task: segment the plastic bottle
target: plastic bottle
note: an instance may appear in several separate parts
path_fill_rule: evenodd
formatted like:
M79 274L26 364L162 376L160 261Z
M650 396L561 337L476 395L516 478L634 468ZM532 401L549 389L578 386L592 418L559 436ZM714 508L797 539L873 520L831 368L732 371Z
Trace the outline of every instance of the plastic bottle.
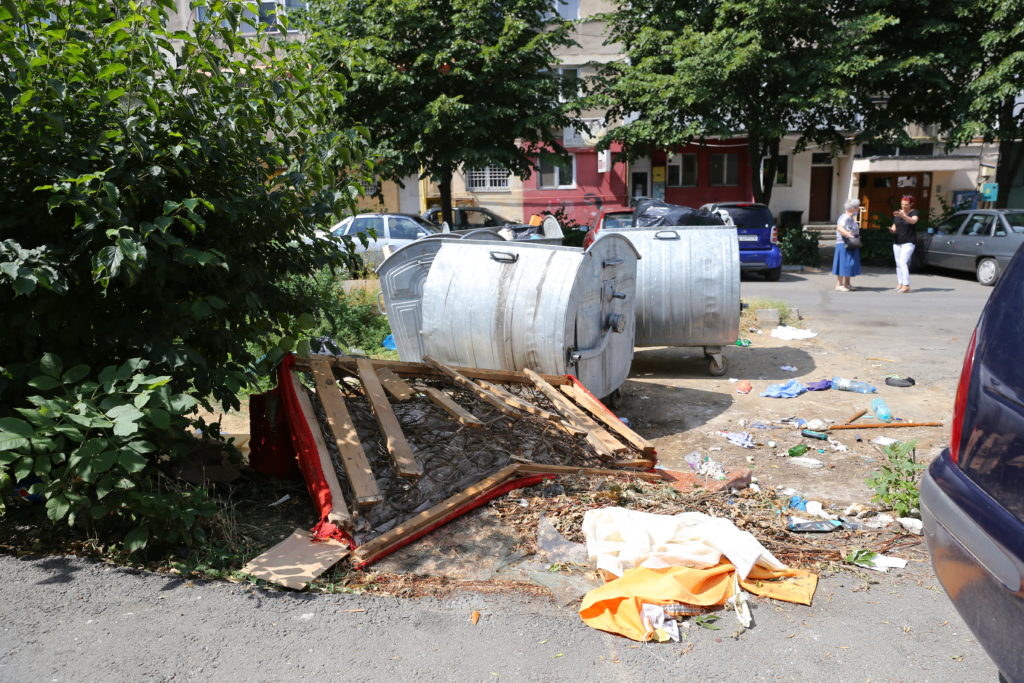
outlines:
M788 455L791 457L797 457L801 456L809 450L808 446L804 444L799 444L788 450Z
M883 422L890 422L894 419L889 408L882 398L873 398L871 405L871 410L877 419Z
M876 392L876 388L868 383L860 381L846 379L838 377L833 377L831 381L831 386L833 390L849 391L866 394Z

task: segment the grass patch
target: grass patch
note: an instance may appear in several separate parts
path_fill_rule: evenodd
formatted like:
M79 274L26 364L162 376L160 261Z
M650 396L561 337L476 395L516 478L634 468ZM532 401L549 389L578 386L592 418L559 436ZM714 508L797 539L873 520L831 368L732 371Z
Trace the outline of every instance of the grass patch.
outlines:
M801 327L801 323L795 310L785 300L766 297L759 297L742 300L748 306L741 311L740 324L741 331L753 327L760 327L755 311L762 309L776 309L779 313L780 325L786 326Z

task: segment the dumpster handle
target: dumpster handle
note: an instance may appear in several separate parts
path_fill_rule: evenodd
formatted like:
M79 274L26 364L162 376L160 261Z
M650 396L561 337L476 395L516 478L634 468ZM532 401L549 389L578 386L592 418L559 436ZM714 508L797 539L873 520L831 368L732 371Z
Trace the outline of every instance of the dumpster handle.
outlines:
M625 317L620 314L612 314L608 315L607 326L603 332L600 340L596 346L590 348L570 350L570 362L575 363L581 360L592 358L601 354L609 342L613 333L622 333L625 329Z
M602 268L606 268L620 265L625 261L621 258L609 258L602 261Z
M497 251L491 251L490 256L494 261L509 263L514 263L519 259L519 255L514 253Z
M377 301L377 307L380 314L385 316L387 315L382 290L378 290L376 297Z
M678 240L679 236L677 232L672 230L660 230L654 235L655 239L668 240Z

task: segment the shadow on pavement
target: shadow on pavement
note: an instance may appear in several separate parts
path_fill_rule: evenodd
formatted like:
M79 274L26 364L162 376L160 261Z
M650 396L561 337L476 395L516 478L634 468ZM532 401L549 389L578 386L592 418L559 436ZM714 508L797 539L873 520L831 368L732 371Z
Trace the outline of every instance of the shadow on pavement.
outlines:
M41 585L52 584L69 583L74 579L73 574L81 569L72 565L68 558L58 557L52 557L39 562L37 566L51 572L51 576L36 583Z

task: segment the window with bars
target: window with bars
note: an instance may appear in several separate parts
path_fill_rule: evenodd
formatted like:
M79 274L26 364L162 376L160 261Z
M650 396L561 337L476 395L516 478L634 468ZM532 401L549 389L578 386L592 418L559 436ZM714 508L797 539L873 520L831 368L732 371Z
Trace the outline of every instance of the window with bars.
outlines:
M511 174L509 170L497 165L492 165L484 167L468 169L466 173L467 190L472 191L505 191L509 190Z

